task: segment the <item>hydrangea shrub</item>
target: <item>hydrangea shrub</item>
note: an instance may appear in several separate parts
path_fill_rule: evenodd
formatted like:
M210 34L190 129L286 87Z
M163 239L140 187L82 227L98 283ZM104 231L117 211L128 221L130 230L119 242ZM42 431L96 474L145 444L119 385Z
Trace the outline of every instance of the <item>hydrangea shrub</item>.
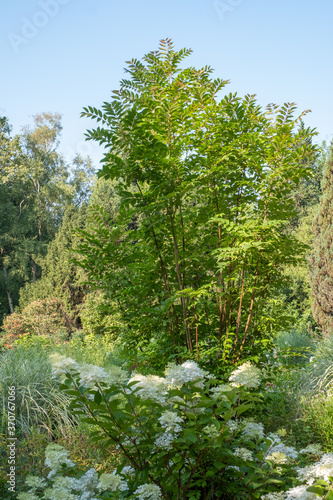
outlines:
M92 469L79 477L68 478L68 473L74 466L65 450L58 448L48 448L45 463L51 470L45 483L35 488L29 478L30 491L21 495L18 500L31 500L37 498L59 499L62 493L53 490L68 490L63 498L85 500L131 498L141 500L213 499L217 498L278 500L283 499L318 499L318 480L326 482L320 489L329 500L329 486L333 472L333 454L323 454L318 445L312 445L298 452L293 447L285 445L278 434L266 434L262 424L244 416L260 399L260 394L256 392L261 382L261 370L247 362L232 372L228 383L216 380L191 360L180 365L168 364L164 376L129 374L117 366L107 371L94 365L80 365L72 359L53 354L53 377L63 377L63 389L73 396L72 410L87 422L96 426L92 436L98 445L106 446L113 444L119 451L121 462L113 474L98 474ZM321 459L314 464L300 469L299 461L311 455Z

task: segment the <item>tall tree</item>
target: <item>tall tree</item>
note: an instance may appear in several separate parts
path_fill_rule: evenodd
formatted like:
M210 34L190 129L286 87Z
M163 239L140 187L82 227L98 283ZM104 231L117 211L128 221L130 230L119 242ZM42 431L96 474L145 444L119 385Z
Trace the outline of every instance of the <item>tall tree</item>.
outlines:
M4 314L11 313L18 302L20 287L30 281L36 282L41 276L41 261L46 254L48 245L53 240L62 220L66 208L74 204L78 207L83 204L87 204L93 178L93 167L90 160L77 157L73 160L72 168L64 162L62 155L58 152L59 136L61 129L61 118L59 114L44 113L34 116L33 127L24 127L22 135L12 138L9 124L6 118L0 119L0 200L2 216L0 222L0 257L1 261L0 282L0 320Z
M309 260L310 268L310 279L314 300L312 308L314 317L325 336L332 335L333 331L333 141L330 146L330 154L326 163L322 184L322 196L317 214L314 220L313 227L314 238L313 247L313 252Z
M24 308L30 303L39 300L51 298L58 299L58 302L61 306L61 312L64 319L69 335L74 329L81 328L80 309L84 301L85 291L85 287L83 283L83 274L81 269L71 262L71 259L77 239L75 235L76 230L85 226L86 216L86 207L84 206L78 209L74 206L71 206L66 209L61 225L54 238L48 245L46 256L39 261L42 271L41 279L31 283L27 283L20 291L20 307Z
M128 326L124 340L135 347L139 339L159 338L160 346L172 344L174 351L185 348L199 357L205 352L222 361L237 362L245 354L259 352L269 333L271 322L265 315L265 305L272 292L282 279L282 268L285 263L294 263L303 250L296 240L283 232L282 228L293 213L293 203L288 195L299 179L309 174L309 167L300 165L300 160L317 149L307 139L315 133L309 129L295 130L294 103L268 108L266 113L257 105L253 95L242 98L232 93L218 100L218 94L228 82L211 78L212 69L181 68L180 64L190 54L191 50L174 51L171 40L162 40L158 51L147 54L142 61L133 60L128 63L128 79L122 81L111 103L104 103L102 111L88 106L83 114L95 118L102 123L102 127L88 132L88 137L105 144L108 149L100 175L117 180L120 199L119 216L110 223L103 210L95 214L95 225L83 234L86 241L81 248L84 259L83 264L98 287L102 287L117 301Z
M0 273L0 317L7 312L13 312L14 307L17 303L19 287L24 283L25 272L18 264L18 260L22 257L17 250L19 241L23 241L26 235L26 229L28 222L24 206L26 199L25 179L27 172L27 160L22 151L19 136L11 137L11 128L6 117L0 118L0 209L1 213L0 222L0 258L1 262Z

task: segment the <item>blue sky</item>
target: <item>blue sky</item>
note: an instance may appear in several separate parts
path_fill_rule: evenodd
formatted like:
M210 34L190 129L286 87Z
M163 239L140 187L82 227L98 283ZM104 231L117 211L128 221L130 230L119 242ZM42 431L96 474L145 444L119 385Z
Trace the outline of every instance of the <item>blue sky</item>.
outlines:
M63 127L61 150L68 161L77 153L90 154L97 164L103 153L98 145L83 142L85 130L94 126L94 122L79 117L83 106L92 105L98 107L110 98L112 90L118 88L119 80L124 77L125 61L156 49L161 38L172 37L176 50L185 47L192 48L194 52L187 64L199 67L210 64L215 70L215 77L232 80L225 92L237 92L241 96L247 93L256 94L259 103L264 106L271 102L281 104L286 101L296 101L299 110L311 109L312 113L306 117L306 125L318 128L319 136L317 141L325 140L330 141L333 137L333 101L332 96L333 66L332 62L333 36L332 24L333 4L330 0L209 0L74 0L13 0L0 3L0 62L1 66L0 91L0 115L7 115L15 133L19 133L22 126L31 123L33 115L44 111L60 112L63 116Z

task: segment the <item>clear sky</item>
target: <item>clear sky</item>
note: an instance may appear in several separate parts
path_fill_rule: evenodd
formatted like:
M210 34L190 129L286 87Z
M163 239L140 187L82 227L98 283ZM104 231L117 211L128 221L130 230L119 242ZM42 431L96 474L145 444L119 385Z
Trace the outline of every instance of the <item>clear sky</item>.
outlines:
M176 50L186 46L194 51L186 64L198 67L210 64L215 70L215 77L232 80L225 92L237 92L242 96L247 93L256 94L260 104L264 106L272 102L279 104L288 101L296 102L299 110L311 109L312 113L306 117L306 125L317 128L319 135L317 141L325 140L330 141L333 137L333 66L332 62L333 36L333 0L81 0L80 0L3 0L0 4L0 115L6 115L13 126L14 133L19 133L22 126L30 124L34 114L46 111L59 112L64 116L61 149L68 161L77 153L90 154L96 163L102 155L100 146L84 142L84 130L94 127L94 121L79 118L83 106L92 105L98 107L110 98L112 90L118 88L118 82L124 75L125 60L140 58L146 53L157 48L160 38L172 37Z

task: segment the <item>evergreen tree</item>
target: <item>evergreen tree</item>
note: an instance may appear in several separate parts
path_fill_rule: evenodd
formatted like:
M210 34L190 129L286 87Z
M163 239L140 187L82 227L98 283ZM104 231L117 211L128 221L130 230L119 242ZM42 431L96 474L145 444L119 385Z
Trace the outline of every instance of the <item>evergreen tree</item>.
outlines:
M61 305L62 312L66 325L68 333L81 327L80 308L84 301L85 291L85 286L82 284L83 280L83 272L71 260L73 248L77 239L74 232L79 228L83 228L85 224L86 214L86 207L83 206L78 209L72 205L65 212L62 223L53 241L49 244L46 256L39 261L42 269L42 275L41 279L35 282L27 284L20 292L20 307L23 308L33 301L47 299L51 297L57 299Z
M317 214L314 220L313 227L314 239L313 248L313 252L309 260L310 266L310 275L312 291L314 296L314 300L312 308L314 317L325 336L333 334L333 229L332 225L333 221L333 141L330 147L330 154L326 163L322 184L322 189L323 193Z

